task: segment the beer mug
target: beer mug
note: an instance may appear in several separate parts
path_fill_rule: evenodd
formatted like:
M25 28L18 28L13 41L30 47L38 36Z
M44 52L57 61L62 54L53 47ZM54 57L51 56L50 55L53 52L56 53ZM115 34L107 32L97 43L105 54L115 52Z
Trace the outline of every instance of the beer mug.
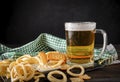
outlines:
M66 22L65 25L65 30L66 40L67 46L66 50L67 49L66 53L67 53L68 60L67 61L68 64L81 64L81 65L89 67L94 66L94 49L95 37L95 33L101 33L103 36L103 47L100 53L97 58L99 59L103 54L105 50L107 42L107 35L105 31L101 29L96 29L96 23L94 22Z

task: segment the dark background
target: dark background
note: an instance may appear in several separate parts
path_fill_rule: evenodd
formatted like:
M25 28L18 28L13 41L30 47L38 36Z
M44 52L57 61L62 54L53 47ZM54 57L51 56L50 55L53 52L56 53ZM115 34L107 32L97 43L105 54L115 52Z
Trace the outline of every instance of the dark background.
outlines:
M3 0L1 3L2 6L0 8L1 13L0 17L1 15L0 21L1 19L0 30L0 43L4 44L6 45L11 44L19 46L27 43L35 39L42 33L47 33L52 34L56 36L61 38L65 38L64 28L64 24L65 22L76 21L93 21L97 22L97 28L102 29L103 29L107 32L108 36L108 43L116 44L120 44L120 28L119 30L120 24L120 0L7 0L9 1ZM100 37L101 38L97 38L96 41L98 44L102 42L102 38Z

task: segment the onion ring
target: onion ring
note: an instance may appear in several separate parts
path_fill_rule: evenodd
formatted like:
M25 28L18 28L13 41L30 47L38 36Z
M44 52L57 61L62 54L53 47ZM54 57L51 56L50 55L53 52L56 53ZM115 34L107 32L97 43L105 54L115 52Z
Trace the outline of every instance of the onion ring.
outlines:
M32 78L34 75L35 71L31 65L29 64L25 64L25 65L21 63L16 65L11 69L10 73L11 77L11 81L13 82L19 80L24 81L22 80L27 81L31 79L32 79Z
M18 64L14 61L11 63L10 64L7 70L9 73L15 65L16 65Z
M67 82L67 78L65 74L63 72L56 70L54 71L49 72L47 77L49 81L54 82ZM58 79L53 76L53 74L59 74L63 76L63 79Z
M57 67L61 65L64 61L65 60L59 60L57 64L50 66L54 68L55 67Z
M16 62L19 63L23 62L27 59L32 57L29 55L24 55L22 56L18 58L17 58Z
M66 58L65 54L61 53L57 51L51 51L46 53L47 55L47 60L62 60L60 59L64 60L65 63Z
M14 69L16 74L19 78L20 79L24 80L27 76L27 72L25 66L23 64L19 64L17 65L16 65Z
M19 80L19 78L15 72L15 68L12 68L11 72L10 70L11 82L15 82L15 81Z
M47 57L45 53L43 52L39 52L38 55L42 63L45 64L47 63Z
M32 79L32 78L34 75L35 71L31 65L30 64L26 64L28 65L25 65L25 69L27 73L27 75L25 79L25 81L27 81L31 79Z
M67 69L67 73L72 76L78 76L83 75L85 71L83 67L84 66L78 65L75 65L71 66L71 67ZM81 70L82 71L78 74L71 72L70 70L74 68L80 68Z

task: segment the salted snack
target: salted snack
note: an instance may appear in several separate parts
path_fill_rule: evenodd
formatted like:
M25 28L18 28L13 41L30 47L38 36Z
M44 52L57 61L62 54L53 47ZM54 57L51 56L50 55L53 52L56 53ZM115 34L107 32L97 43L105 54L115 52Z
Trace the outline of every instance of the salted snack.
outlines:
M25 64L25 65L21 63L16 65L15 65L11 71L10 74L11 78L11 82L22 81L28 81L33 78L35 71L31 65L29 64Z
M9 77L11 80L11 82L29 82L29 80L33 79L36 81L34 82L39 82L40 80L40 78L45 78L47 77L49 81L54 82L67 82L67 78L66 74L61 71L67 71L67 73L71 76L70 79L72 82L76 81L73 79L78 79L82 81L83 80L84 82L84 79L91 79L91 77L86 74L84 74L85 70L84 69L81 65L75 65L71 66L67 64L66 63L66 55L57 51L50 51L46 53L42 51L43 52L39 52L38 55L34 56L30 56L29 54L26 54L20 57L15 60L8 60L10 59L0 61L0 75L1 77L4 76L8 79ZM80 69L81 72L78 74L72 72L71 70L73 69L76 68ZM63 78L61 79L57 79L59 78L54 77L54 74L58 74L62 76ZM48 75L46 76L45 77L44 72L48 71ZM59 69L61 70L56 70Z
M83 75L85 71L83 67L84 66L78 65L74 65L72 66L67 69L67 73L72 76L78 76ZM75 68L79 68L81 72L78 74L74 73L69 70L74 69Z
M46 64L47 62L47 57L45 53L46 52L41 51L43 52L39 52L38 55L38 56L43 64Z
M9 66L8 66L6 71L10 72L13 68L14 66L18 64L18 63L14 61L10 63Z
M45 76L42 73L42 72L49 71L57 69L61 69L60 68L63 63L65 63L66 57L65 55L59 52L55 51L50 51L52 52L46 52L48 53L43 52L39 52L38 55L34 56L33 57L28 54L26 54L18 58L14 61L5 60L1 61L0 62L0 75L2 76L6 76L7 78L11 78L11 82L15 82L18 81L22 82L24 81L28 81L33 78L35 79L35 82L39 81L38 77L39 78ZM41 74L40 73L37 77L36 75L36 72L40 72Z
M61 53L57 51L51 51L46 53L47 57L48 65L49 65L54 68L55 67L61 66L62 64L66 62L66 58L65 54Z
M51 66L51 67L55 68L53 67L57 67L61 65L63 65L61 64L65 61L61 59L62 60L57 61L59 62Z
M92 78L86 74L83 73L85 72L83 67L81 65L77 65L67 66L66 64L62 65L65 66L65 69L62 70L65 70L66 68L67 74L71 75L72 76L68 78L72 81L70 82L84 82L84 80L87 80ZM54 70L56 71L52 71L48 73L47 77L49 81L54 82L66 82L67 80L66 76L67 78L66 73L65 75L62 71ZM78 68L82 71L78 74L74 73L69 70L74 69L75 68ZM58 74L62 75L63 78L61 79L59 79L53 76L54 74Z
M49 72L47 77L49 81L54 82L67 82L67 78L65 74L61 71L56 70L54 71ZM63 78L61 79L56 78L52 75L54 74L58 74L62 75Z
M0 76L5 76L7 72L7 68L11 62L11 60L2 60L4 61L0 61Z
M87 80L92 78L88 75L83 73L85 72L84 68L80 65L74 65L72 66L67 69L67 73L73 77L70 77L71 82L84 82L84 80ZM75 68L78 68L82 71L78 74L74 73L69 70L74 69Z
M66 61L66 55L57 51L51 51L46 53L47 55L47 60L62 60Z
M28 54L26 54L22 56L18 58L17 57L16 63L20 63L25 61L29 58L30 58L32 57Z

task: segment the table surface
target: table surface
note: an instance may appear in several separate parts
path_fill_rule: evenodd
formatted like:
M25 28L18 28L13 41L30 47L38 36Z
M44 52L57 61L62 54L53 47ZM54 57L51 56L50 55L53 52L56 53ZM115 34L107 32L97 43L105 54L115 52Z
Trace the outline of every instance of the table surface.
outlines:
M90 71L86 73L86 74L90 75L92 79L88 80L85 80L85 82L120 82L120 62L119 64L115 64L106 66L102 68L94 70L95 71ZM117 51L118 55L118 59L120 60L120 45L114 45ZM1 79L0 81L1 82Z

